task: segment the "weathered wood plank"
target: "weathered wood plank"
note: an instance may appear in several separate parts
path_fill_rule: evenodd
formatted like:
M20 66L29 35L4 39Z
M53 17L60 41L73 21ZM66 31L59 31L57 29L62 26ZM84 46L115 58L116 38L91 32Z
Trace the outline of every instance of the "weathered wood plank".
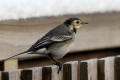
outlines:
M9 71L9 80L20 80L20 70L12 70L14 71Z
M0 70L0 80L2 80L2 72Z
M88 60L80 61L80 80L97 80L97 59L90 59Z
M105 80L114 80L115 79L114 74L114 65L115 57L108 57L106 58L105 59L105 72L104 70L105 74Z
M20 71L18 70L14 70L12 71L8 71L2 72L2 76L1 74L2 78L1 80L20 80Z
M4 61L4 71L7 70L11 70L18 69L18 60L14 58L15 59L9 59L11 60Z
M65 63L63 66L63 80L78 80L78 61L72 61Z
M52 70L51 67L43 67L42 70L42 80L52 80L52 76L51 78L52 74Z
M99 59L98 62L98 80L105 80L105 60L103 59Z
M32 69L25 69L21 71L21 80L33 80L33 73Z
M2 80L9 80L9 72L2 72Z
M63 80L63 70L58 73L58 67L54 65L50 66L52 67L52 80Z
M32 77L33 75L33 80L42 80L42 67L36 67L31 69L33 69L33 74Z
M30 68L22 70L21 71L21 80L42 80L42 68L40 67L33 67L35 68Z
M78 80L78 61L73 61L72 64L72 80Z
M87 60L88 68L88 80L97 80L97 59L89 59L91 60Z
M71 69L72 69L70 64L64 64L63 67L63 80L72 80L72 73Z
M18 69L18 60L16 59L9 59L11 60L4 61L0 61L0 70L2 71L11 70Z
M2 61L0 61L0 71L3 71L4 69L4 62Z
M67 64L71 64L71 72L72 74L71 73L72 77L71 75L72 79L73 80L78 80L78 61L71 61L66 63Z
M80 80L88 80L88 65L86 61L80 61Z
M115 80L120 80L120 56L117 56L115 59Z
M63 65L63 69L58 75L58 67L54 65L50 66L41 67L37 67L26 69L20 70L22 71L18 70L15 70L0 72L0 80L78 80L78 76L81 76L80 77L80 80L120 80L120 56L116 56L118 57L108 57L100 59L92 59L81 61L80 62L80 69L78 72L78 68L78 61L72 61L68 62ZM80 71L80 74L78 75L78 73Z
M78 61L72 61L65 63L63 66L63 80L78 80Z

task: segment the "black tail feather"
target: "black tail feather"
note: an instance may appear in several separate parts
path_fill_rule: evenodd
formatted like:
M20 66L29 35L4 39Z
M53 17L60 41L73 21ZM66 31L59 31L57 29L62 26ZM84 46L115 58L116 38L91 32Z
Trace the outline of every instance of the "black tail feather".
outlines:
M13 56L10 57L4 60L5 61L6 61L15 57L26 53L31 53L29 51L25 51L23 52L22 52Z

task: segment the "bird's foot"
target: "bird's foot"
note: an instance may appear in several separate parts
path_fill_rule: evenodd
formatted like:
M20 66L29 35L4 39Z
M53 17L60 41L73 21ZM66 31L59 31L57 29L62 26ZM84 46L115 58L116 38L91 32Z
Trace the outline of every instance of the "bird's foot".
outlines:
M61 62L57 62L54 64L58 66L58 73L62 70L63 64Z

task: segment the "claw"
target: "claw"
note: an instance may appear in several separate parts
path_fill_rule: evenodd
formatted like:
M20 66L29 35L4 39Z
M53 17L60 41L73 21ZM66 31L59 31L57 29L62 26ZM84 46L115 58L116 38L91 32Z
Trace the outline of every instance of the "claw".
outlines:
M62 69L63 64L59 62L57 62L54 64L58 66L58 74Z

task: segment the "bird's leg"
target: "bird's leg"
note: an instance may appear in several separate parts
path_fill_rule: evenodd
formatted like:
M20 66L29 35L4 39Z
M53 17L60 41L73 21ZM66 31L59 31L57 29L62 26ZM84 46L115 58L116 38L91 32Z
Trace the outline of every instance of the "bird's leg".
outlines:
M60 62L56 62L55 65L56 65L60 68L58 68L58 74L62 69L63 64Z
M59 68L58 69L58 74L62 69L63 64L55 59L56 58L53 58L51 54L48 54L48 56L51 60L55 62L55 66L56 64Z

